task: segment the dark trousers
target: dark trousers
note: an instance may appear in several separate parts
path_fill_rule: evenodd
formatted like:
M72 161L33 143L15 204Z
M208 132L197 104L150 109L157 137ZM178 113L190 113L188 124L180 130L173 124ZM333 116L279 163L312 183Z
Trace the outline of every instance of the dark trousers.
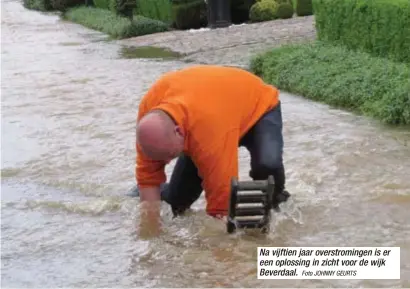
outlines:
M251 163L251 169L249 173L250 177L254 180L266 180L269 175L273 175L275 180L275 192L279 193L284 190L285 182L285 175L283 161L282 157L283 153L282 116L280 102L279 105L262 116L259 120L244 136L239 142L239 146L245 146L250 153ZM198 175L198 171L192 160L187 156L183 154L178 158L169 182L161 186L161 196L164 201L170 204L175 214L180 213L189 208L200 196L203 190L201 185L202 180Z

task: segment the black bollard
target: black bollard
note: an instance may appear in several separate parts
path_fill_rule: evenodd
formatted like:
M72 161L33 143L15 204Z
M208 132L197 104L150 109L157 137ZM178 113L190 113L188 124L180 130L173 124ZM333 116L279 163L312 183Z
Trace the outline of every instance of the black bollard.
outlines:
M208 27L213 28L220 28L227 27L231 25L231 15L230 6L231 8L230 1L232 0L207 0L207 9Z

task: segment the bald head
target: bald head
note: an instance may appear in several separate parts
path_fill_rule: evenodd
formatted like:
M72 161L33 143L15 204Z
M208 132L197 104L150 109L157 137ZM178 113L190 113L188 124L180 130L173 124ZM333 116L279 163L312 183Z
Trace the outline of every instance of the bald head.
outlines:
M137 141L145 155L154 160L158 160L169 161L176 157L183 149L184 139L182 130L177 126L169 115L164 112L159 110L155 110L150 112L142 118L137 125Z

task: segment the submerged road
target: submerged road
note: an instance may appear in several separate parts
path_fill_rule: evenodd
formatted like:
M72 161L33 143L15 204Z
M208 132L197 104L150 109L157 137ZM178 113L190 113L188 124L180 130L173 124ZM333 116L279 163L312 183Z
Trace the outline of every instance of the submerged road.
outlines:
M1 277L3 287L279 287L382 287L410 287L410 281L410 146L410 132L383 127L375 122L282 92L287 182L293 199L283 206L283 212L275 215L271 233L265 239L252 234L225 235L225 225L204 215L204 200L197 201L193 215L172 221L168 206L163 209L165 231L159 239L142 240L135 231L138 214L138 201L124 197L124 192L133 185L135 120L139 99L153 82L164 72L195 64L176 61L161 61L120 58L121 41L106 42L103 35L78 25L61 21L58 16L25 10L18 1L2 1L2 148ZM256 275L256 246L401 246L401 280L257 280ZM240 174L246 177L249 169L247 151L240 150ZM235 53L225 63L235 63ZM166 170L170 174L172 163Z

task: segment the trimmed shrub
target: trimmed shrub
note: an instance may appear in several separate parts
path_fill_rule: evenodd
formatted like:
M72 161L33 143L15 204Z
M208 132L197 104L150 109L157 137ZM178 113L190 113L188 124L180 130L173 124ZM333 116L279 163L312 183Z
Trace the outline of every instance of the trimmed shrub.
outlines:
M410 63L410 0L373 0L369 1L349 0L314 0L315 17L318 40L336 42L345 46L351 49L364 51L372 54L376 56L385 57L395 61Z
M278 4L287 3L291 5L293 9L293 13L295 12L295 8L296 4L295 1L297 0L275 0Z
M168 27L166 24L160 21L151 19L141 16L135 16L133 20L131 21L127 18L116 15L108 10L83 6L70 9L62 16L68 20L82 25L89 28L100 31L109 35L114 38L118 38L118 39L138 36L167 31Z
M326 103L336 107L343 108L376 118L387 124L410 124L410 68L407 64L394 62L387 59L375 57L363 52L356 52L341 46L334 46L320 42L309 44L287 45L256 56L251 62L251 70L256 74L264 78L267 82L287 91L303 95L308 98Z
M135 14L144 16L148 18L159 20L166 23L170 25L172 24L172 4L170 0L138 0L136 5Z
M297 15L300 16L306 16L313 15L313 5L312 0L296 0L296 5L295 10ZM345 0L341 0L339 1L343 1Z
M42 11L48 11L52 10L50 0L23 0L23 5L26 9Z
M202 20L201 17L202 13L201 13L204 8L206 4L203 0L197 0L191 1L183 0L183 2L174 1L172 8L173 21L175 28L183 30L186 29L196 29L201 27Z
M83 0L49 0L52 8L54 10L62 11L63 12L67 10L68 8L72 8L78 6L84 5L85 1Z
M289 3L280 3L277 9L277 17L280 19L288 19L293 17L294 11L293 6Z
M279 5L273 0L263 0L256 2L251 8L249 13L249 17L252 22L257 22L268 21L272 20L277 19L277 9Z

